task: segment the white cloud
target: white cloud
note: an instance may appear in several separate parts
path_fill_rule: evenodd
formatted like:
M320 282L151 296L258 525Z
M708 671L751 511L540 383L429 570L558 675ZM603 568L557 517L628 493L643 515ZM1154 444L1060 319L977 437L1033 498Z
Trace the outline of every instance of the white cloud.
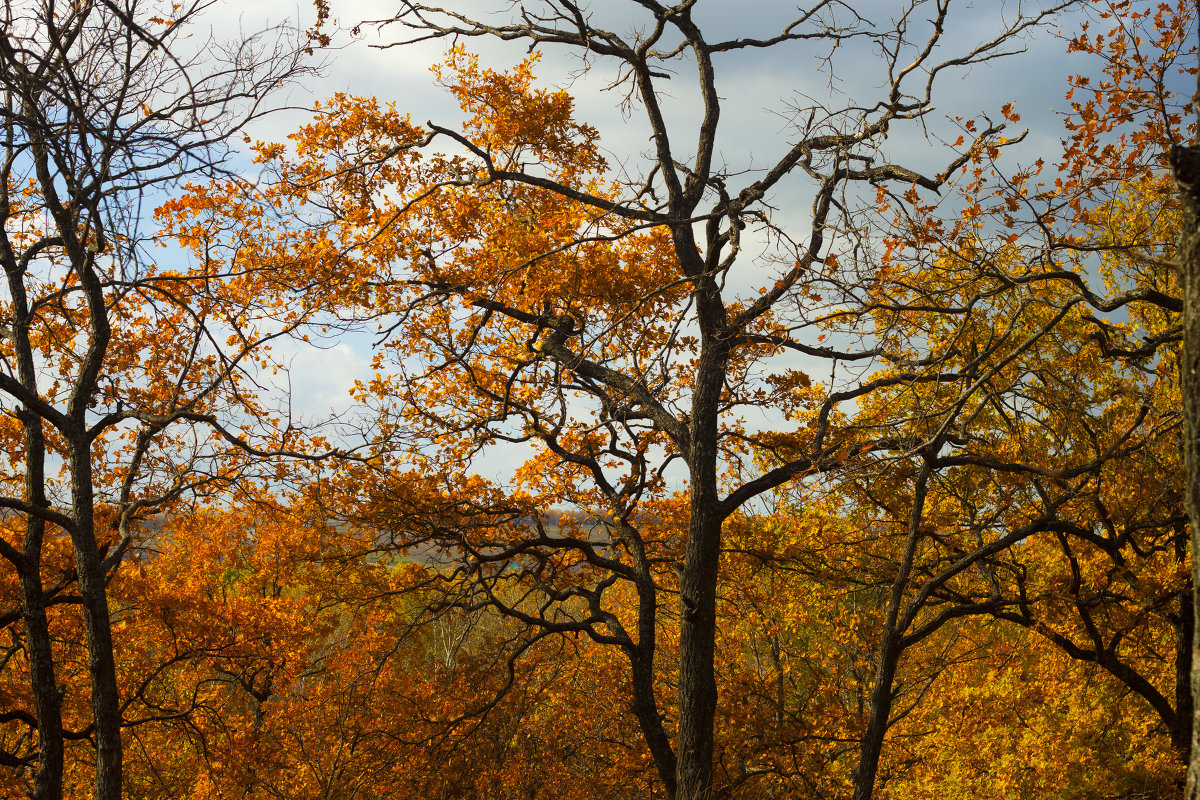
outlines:
M274 354L286 367L286 372L273 379L280 390L290 390L293 418L316 422L350 410L354 406L350 393L356 381L370 376L369 356L364 344L343 340L324 348L294 340L288 340L274 347Z

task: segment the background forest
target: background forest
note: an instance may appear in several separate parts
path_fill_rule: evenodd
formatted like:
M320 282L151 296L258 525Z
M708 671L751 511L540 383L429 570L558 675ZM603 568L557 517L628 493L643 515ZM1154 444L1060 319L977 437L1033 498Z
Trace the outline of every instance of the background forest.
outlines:
M409 118L404 102L340 94L317 104L285 142L256 141L249 132L344 46L338 8L318 1L311 29L271 28L230 40L211 33L209 0L5 0L0 35L2 133L0 342L0 796L37 798L854 798L1181 798L1192 746L1194 606L1182 446L1180 206L1168 154L1195 141L1196 3L1102 0L964 5L948 0L812 1L771 31L732 31L705 16L719 1L526 2L492 14L467 1L439 8L401 0L369 28L388 46L440 45L432 73L462 112L445 123ZM943 106L944 87L1000 62L1018 80L1058 81L1024 66L1024 48L1052 36L1087 68L1062 80L1061 128L1027 131L1008 97L983 98L987 114ZM737 59L765 52L808 64L825 90L769 103L780 133L751 153L727 132ZM372 365L345 412L320 419L292 392L287 353L349 342L370 350ZM598 73L637 144L614 151L578 111L570 90L539 78L543 60L568 52L581 88ZM495 42L515 44L507 62L491 63Z

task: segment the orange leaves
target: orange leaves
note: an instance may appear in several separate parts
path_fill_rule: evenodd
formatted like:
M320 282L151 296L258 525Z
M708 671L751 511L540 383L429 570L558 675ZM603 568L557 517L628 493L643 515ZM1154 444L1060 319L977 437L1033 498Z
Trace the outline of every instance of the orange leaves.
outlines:
M970 159L963 164L962 180L952 184L961 208L958 220L948 225L910 196L911 210L895 216L898 237L914 257L924 247L955 246L964 239L987 235L1001 243L1029 245L1046 238L1079 243L1080 229L1091 224L1091 216L1106 205L1117 187L1164 168L1163 156L1173 143L1188 138L1183 122L1191 92L1180 92L1171 77L1177 73L1194 74L1194 4L1179 0L1150 9L1135 5L1116 11L1113 3L1096 0L1095 9L1119 22L1101 34L1085 29L1070 42L1069 49L1101 59L1103 76L1074 75L1067 92L1072 111L1063 119L1068 133L1052 181L1040 179L1046 160L1040 159L1027 169L1000 169L996 156L1010 140L998 134L983 138L977 121L956 117L962 130L953 147L967 146ZM1012 102L998 109L1006 125L1021 121ZM899 256L895 243L887 242L886 260Z
M118 628L124 684L138 693L130 698L126 717L139 723L130 732L144 744L131 758L131 785L152 785L170 775L180 782L171 789L175 796L265 796L287 783L290 797L325 797L342 780L353 782L381 768L383 758L414 771L400 752L361 746L390 724L371 711L391 693L403 694L408 668L396 652L393 627L407 624L402 610L363 609L364 600L420 582L410 568L348 558L369 549L372 543L348 526L333 527L302 504L288 511L261 505L226 512L212 511L168 518L156 532L156 555L137 562L115 582L112 596L122 618ZM325 773L343 745L359 750L357 776ZM388 772L379 778L389 785L398 777ZM373 674L369 693L362 682ZM389 713L402 707L388 700Z
M211 646L189 681L220 665L204 700L230 709L229 741L278 760L256 778L276 791L292 775L292 795L333 795L338 755L376 792L463 796L487 784L537 795L541 773L570 788L599 773L630 786L647 761L618 719L627 707L627 679L587 637L636 652L624 631L663 637L653 687L671 686L676 582L668 567L682 555L690 522L726 518L711 540L725 547L720 584L722 694L747 700L721 706L719 770L762 769L764 793L797 794L782 776L804 773L826 794L844 793L847 743L860 740L881 640L887 602L909 603L926 587L941 593L912 613L920 625L963 603L991 601L1009 581L1034 572L1032 541L935 584L933 576L1043 513L1061 484L1080 491L1052 509L1090 524L1085 482L1119 480L1089 462L1124 442L1149 379L1126 379L1108 370L1076 306L1091 274L1067 256L1037 248L1086 212L1120 165L1122 143L1105 141L1108 106L1080 104L1076 120L1089 130L1066 159L1090 160L1095 172L1065 175L1052 190L1039 183L1043 162L1016 171L1001 169L999 154L1017 140L1003 126L964 119L940 198L919 190L920 181L876 189L875 209L895 222L880 235L857 229L858 243L801 247L736 298L717 278L749 210L658 220L607 175L594 129L575 120L570 96L535 83L535 57L501 73L456 47L436 70L467 116L462 130L421 126L372 99L335 96L288 145L259 145L259 160L278 181L264 190L237 183L197 190L162 213L194 253L231 275L219 287L240 300L207 308L233 342L251 338L273 286L290 298L271 320L299 321L314 313L379 322L375 374L355 390L373 414L358 464L344 467L304 497L306 517L188 533L220 543L193 559L227 566L161 599L155 622L193 650ZM984 626L941 629L905 659L896 695L917 704L939 677L1002 676L994 666L971 672L997 638ZM841 399L786 357L856 353ZM471 476L473 458L500 443L520 462L512 488ZM731 487L764 488L761 518L738 517L718 498ZM889 792L922 756L922 718L905 730ZM184 590L205 610L195 615L230 640L178 633ZM605 766L582 767L560 718L579 713L582 733ZM508 685L515 693L474 720L473 690ZM431 770L422 748L478 765ZM696 474L711 482L703 502L680 487ZM1178 580L1170 563L1141 564L1159 582ZM1036 578L1047 598L1064 592L1061 576ZM699 369L707 380L708 406L692 397ZM740 416L746 407L765 411L761 431ZM700 248L687 238L708 220L711 236ZM758 309L755 321L736 329L725 321ZM922 464L939 465L928 486L916 478ZM1021 122L1013 103L999 107L1005 124ZM1102 505L1126 515L1132 506L1104 495ZM714 173L689 180L725 193ZM1138 220L1141 212L1114 206L1112 217ZM1076 94L1110 89L1079 82ZM823 221L813 233L845 230Z
M184 239L207 257L214 250L260 287L272 281L290 294L304 288L296 319L320 312L385 320L388 333L375 363L381 377L359 396L403 395L403 410L380 430L433 430L456 418L457 433L437 432L453 460L475 450L491 431L470 421L550 409L559 401L549 391L556 379L539 354L556 329L596 358L655 364L655 354L668 343L689 346L659 315L686 294L666 228L640 229L605 210L619 190L606 176L594 129L573 120L573 101L565 92L535 87L533 57L505 73L482 68L477 58L456 47L435 71L469 116L462 132L423 129L373 100L339 95L318 109L319 119L293 136L291 146L259 145L260 158L279 180L255 198L259 208L242 225L221 216L227 209L239 217L241 185L197 192L163 211ZM670 378L673 386L687 380L687 370L679 367Z
M500 169L527 169L531 162L545 165L553 179L570 184L579 176L603 172L606 165L596 145L598 135L594 128L573 121L573 98L565 90L535 89L533 69L541 57L536 51L510 70L503 72L480 68L479 57L458 46L450 50L444 62L433 67L434 74L458 99L463 110L472 116L466 130L475 142L490 153Z
M1070 49L1103 59L1106 80L1095 82L1087 76L1075 76L1069 98L1082 93L1085 99L1072 101L1074 116L1066 121L1071 134L1064 166L1083 192L1103 183L1105 171L1109 181L1119 180L1151 165L1161 168L1163 155L1172 143L1186 140L1181 121L1189 99L1173 90L1167 76L1177 73L1195 75L1193 60L1187 57L1194 53L1194 5L1181 0L1172 4L1162 3L1152 13L1098 3L1106 11L1101 15L1120 20L1107 34L1084 31L1070 42ZM1115 132L1120 132L1120 145L1113 141Z

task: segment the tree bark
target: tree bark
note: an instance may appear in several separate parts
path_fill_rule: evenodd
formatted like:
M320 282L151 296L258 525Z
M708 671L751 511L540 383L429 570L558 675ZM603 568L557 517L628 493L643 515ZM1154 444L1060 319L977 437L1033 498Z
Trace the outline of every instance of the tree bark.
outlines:
M714 665L715 651L716 603L722 520L720 513L717 479L717 428L720 393L725 375L726 361L724 347L710 341L702 349L695 380L692 410L691 450L688 459L690 471L690 514L685 563L681 583L680 664L678 692L679 714L677 780L677 800L710 800L713 796L713 776L714 720L717 703L717 690ZM702 329L706 304L701 297Z
M1200 559L1197 532L1200 528L1200 147L1178 146L1172 149L1170 156L1171 164L1182 201L1183 211L1179 264L1184 313L1182 349L1180 363L1180 381L1184 412L1184 438L1183 445L1186 473L1185 502L1191 526L1193 606L1197 603L1196 591L1200 589ZM1200 747L1195 739L1199 728L1193 715L1191 743L1185 800L1200 800ZM1191 687L1193 698L1200 694L1200 658L1196 652L1197 637L1193 637Z
M58 686L42 574L43 547L47 526L46 520L35 513L50 509L46 491L45 466L47 447L42 417L24 402L17 413L23 429L25 495L33 512L25 511L24 538L19 558L12 559L17 571L30 682L38 739L38 762L32 778L31 797L35 800L60 800L63 794L64 742L61 711L63 690ZM18 382L33 395L38 395L38 374L30 338L31 312L24 285L26 271L5 231L0 236L0 245L10 300L11 328ZM8 187L3 187L2 204L6 211L10 206Z
M41 546L45 525L43 519L27 518L23 564L19 577L23 619L26 636L25 646L29 663L30 681L37 721L38 745L38 763L33 777L32 800L57 800L62 797L64 754L61 707L62 696L56 682L53 655L44 592L40 574Z
M1173 746L1190 764L1194 723L1194 705L1191 678L1194 660L1194 584L1178 593L1178 623L1176 627L1175 678L1175 719L1170 732ZM1176 538L1176 555L1181 561L1189 556L1189 543L1186 531L1180 523Z
M90 462L90 456L83 456L87 461L86 479L76 481L76 501L81 508L73 534L74 554L83 606L85 628L87 634L97 757L96 766L96 800L120 800L122 792L122 769L121 716L111 625L104 570L94 531Z
M896 671L902 652L903 625L901 621L901 613L917 547L920 539L929 479L933 471L931 462L927 457L916 480L905 547L889 597L870 703L868 724L861 743L858 768L855 777L853 800L870 800L875 787L883 745L891 720Z
M638 583L638 641L629 650L634 713L655 763L658 774L665 787L668 800L675 800L677 788L676 779L677 759L669 737L664 727L654 690L655 683L654 664L657 646L657 597L656 588L648 569L648 564L639 542L636 559L640 575Z

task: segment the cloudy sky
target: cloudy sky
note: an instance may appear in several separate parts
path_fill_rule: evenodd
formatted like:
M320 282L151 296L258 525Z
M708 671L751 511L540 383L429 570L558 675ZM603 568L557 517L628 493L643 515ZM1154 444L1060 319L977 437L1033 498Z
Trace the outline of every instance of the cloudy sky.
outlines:
M448 45L441 41L379 49L404 37L402 28L363 26L356 37L348 32L360 21L389 18L397 6L385 0L333 1L338 28L333 48L322 54L326 64L323 76L290 89L281 100L305 108L337 91L393 101L420 120L454 118L457 110L451 98L434 83L428 66L441 57ZM828 92L829 76L818 73L815 55L805 43L797 43L774 49L746 51L718 58L718 83L724 99L724 150L733 161L787 131L778 112L810 95L819 100ZM1084 56L1066 56L1064 43L1055 35L1072 33L1079 18L1061 15L1057 22L1018 44L1028 49L1023 55L957 73L939 87L939 109L961 115L995 113L1002 103L1015 100L1027 122L1036 125L1051 120L1044 113L1065 107L1066 74L1087 69ZM614 73L599 59L591 73L580 77L578 55L560 46L544 48L541 74L550 83L572 90L582 117L599 126L611 150L618 153L644 147L644 127L635 116L625 121L617 109L621 95L600 90ZM700 0L696 15L711 39L771 35L796 16L796 3L783 0ZM1025 0L952 0L950 23L942 48L946 55L996 34L998 22L1039 4ZM835 64L835 87L866 99L880 82L878 54L865 42L846 45ZM280 22L281 5L271 2L219 3L218 31L254 30L267 21ZM645 15L627 0L607 0L589 3L601 23L624 35L645 27ZM474 39L468 45L495 66L512 65L525 54L522 44ZM856 0L852 6L881 25L897 16L906 3L896 0ZM676 118L684 120L696 103L684 71L664 85L671 91ZM450 0L454 10L481 10L492 19L505 19L508 1ZM282 113L258 128L264 137L282 137L303 117ZM927 29L934 4L925 1L912 16L909 33L914 40ZM307 27L313 16L309 6L297 6L290 15ZM231 6L239 10L236 17L228 14Z
M883 77L878 52L862 39L839 50L830 75L806 43L725 55L716 64L723 107L718 156L733 169L760 167L778 157L789 146L789 109L825 103L838 92L870 106L877 98ZM303 110L337 92L378 97L415 118L450 124L461 118L451 96L435 84L428 65L440 59L449 43L440 41L381 48L404 37L401 27L364 26L356 37L349 30L364 20L386 19L395 13L395 4L382 0L333 1L338 28L321 77L290 88L280 101L294 108L263 120L251 133L258 139L281 140L308 117ZM999 118L999 106L1014 101L1030 136L1011 157L1014 164L1058 155L1068 74L1097 69L1085 56L1067 55L1064 38L1078 29L1079 17L1065 16L1015 44L1027 52L948 75L935 92L937 111L926 120L930 131L954 139L947 115ZM547 83L569 89L576 98L578 117L599 127L611 163L637 168L640 154L647 150L649 131L635 107L627 116L619 108L622 94L602 91L614 74L611 65L598 61L583 75L577 53L548 46L539 73ZM353 380L368 372L365 340L348 339L323 350L295 349L290 380L296 409L313 418L345 406ZM710 39L770 36L796 16L796 3L779 0L699 0L697 18ZM997 34L1002 21L1039 5L1027 0L953 0L950 22L939 53L944 61ZM685 60L671 80L663 82L670 121L681 143L690 144L698 102ZM887 145L892 160L933 171L948 157L916 126L895 130ZM219 5L218 35L280 21L277 3L240 3L236 19L225 2ZM589 5L603 25L626 35L645 26L645 19L632 1L596 0ZM503 68L519 61L526 51L521 44L474 40L467 43L490 65ZM906 4L898 0L854 0L854 9L880 26L896 18ZM806 213L811 200L800 181L773 197L781 213ZM500 20L513 8L506 0L452 0L455 10L492 12ZM910 15L910 38L923 42L935 5L926 1ZM292 15L304 26L311 24L312 8L299 5Z

